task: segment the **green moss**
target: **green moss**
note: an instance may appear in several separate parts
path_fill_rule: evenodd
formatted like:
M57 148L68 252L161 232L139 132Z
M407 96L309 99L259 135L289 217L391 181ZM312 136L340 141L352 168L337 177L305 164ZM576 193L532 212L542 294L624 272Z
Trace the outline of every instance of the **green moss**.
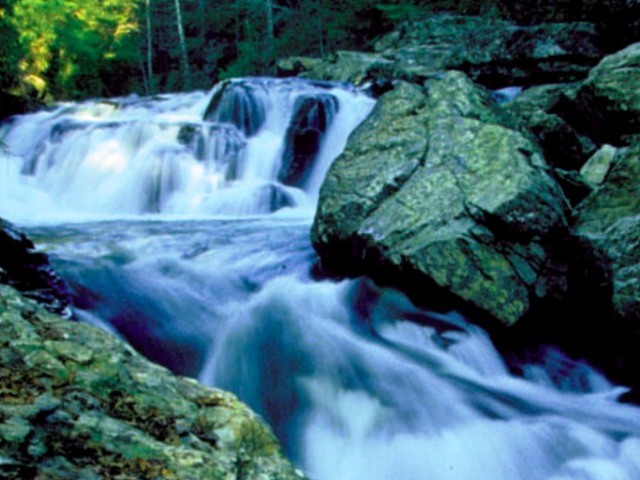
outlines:
M86 325L61 320L19 296L13 289L0 285L0 357L3 361L0 370L0 456L15 460L21 471L38 471L42 478L203 479L238 478L238 458L245 472L254 472L248 478L276 478L284 480L301 478L281 454L275 437L262 421L230 394L204 387L191 380L176 377L164 369L149 363L116 338Z

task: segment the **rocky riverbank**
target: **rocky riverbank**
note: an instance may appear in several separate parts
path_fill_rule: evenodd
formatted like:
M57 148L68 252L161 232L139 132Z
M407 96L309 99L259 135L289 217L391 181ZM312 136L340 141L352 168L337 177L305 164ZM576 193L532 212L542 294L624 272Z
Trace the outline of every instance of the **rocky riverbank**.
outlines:
M336 275L366 275L409 292L418 303L433 305L435 298L442 308L460 308L493 328L497 338L507 335L506 350L518 343L552 342L595 362L618 380L635 387L640 385L635 366L640 358L640 273L638 253L640 127L640 43L604 57L585 24L520 27L498 23L491 32L486 24L474 31L475 18L443 16L391 34L378 42L376 53L344 52L329 60L291 59L280 66L302 69L305 76L339 80L358 80L378 87L379 103L369 119L353 134L344 153L334 163L323 186L312 235L324 269ZM511 102L486 88L509 84L528 87ZM517 51L504 32L520 37Z
M201 386L193 380L178 377L144 359L124 342L94 327L72 321L55 314L68 300L63 283L50 269L46 255L34 251L31 242L11 225L3 223L0 230L2 281L10 283L30 297L43 302L46 309L8 285L0 283L0 477L8 479L46 478L51 479L270 479L291 480L304 478L283 456L276 438L266 424L231 394Z

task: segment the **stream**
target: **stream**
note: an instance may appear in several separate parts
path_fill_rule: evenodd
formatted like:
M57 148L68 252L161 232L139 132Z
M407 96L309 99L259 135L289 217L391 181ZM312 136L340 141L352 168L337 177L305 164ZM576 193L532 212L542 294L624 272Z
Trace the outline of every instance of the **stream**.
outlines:
M0 125L0 216L18 224L51 259L55 268L72 288L74 316L123 338L149 359L206 384L232 391L269 422L291 460L316 480L640 480L640 410L615 401L625 389L612 384L593 368L549 347L540 362L521 366L524 378L512 376L486 332L456 312L441 313L417 307L400 291L379 287L366 278L338 281L317 278L309 232L323 177L351 133L373 108L376 102L351 86L308 81L255 78L230 81L207 92L73 102L14 118Z

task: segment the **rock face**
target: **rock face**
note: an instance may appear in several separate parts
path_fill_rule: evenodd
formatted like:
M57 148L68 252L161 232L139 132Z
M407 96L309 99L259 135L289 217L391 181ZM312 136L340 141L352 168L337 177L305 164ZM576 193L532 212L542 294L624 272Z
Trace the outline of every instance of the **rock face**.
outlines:
M636 84L640 84L640 44L633 44L625 49L604 58L589 74L585 80L570 84L543 85L529 89L502 107L518 119L522 128L530 130L543 150L546 159L555 169L555 175L573 205L577 205L595 188L603 182L610 168L615 147L626 146L639 141L640 127L640 98Z
M70 303L70 294L64 282L51 268L47 255L36 251L33 243L10 223L0 219L0 283L6 283L21 291L24 295L37 301L45 306L49 311L66 316L71 316L68 307Z
M228 81L221 85L219 89L213 96L204 114L204 119L216 122L233 124L247 136L252 136L260 129L266 119L265 98L266 93L260 85L240 82Z
M151 364L119 340L90 326L69 321L47 312L6 285L0 285L0 477L10 479L44 478L51 479L159 479L271 479L290 480L304 478L283 457L276 439L266 425L231 394L201 386L194 381L176 377L163 368Z
M493 87L525 83L530 84L573 81L585 77L590 69L602 56L594 25L585 22L544 24L535 26L519 26L507 21L480 17L438 14L419 22L408 22L375 43L375 53L340 52L330 61L315 61L311 59L289 59L278 64L283 75L296 75L304 71L309 77L330 80L358 82L369 79L378 82L385 79L401 79L411 81L428 78L441 71L451 69L461 70L474 80Z
M546 172L547 167L537 146L524 134L514 127L495 105L489 93L474 86L469 79L459 72L448 72L442 79L428 81L423 88L405 83L381 97L373 113L353 134L344 153L333 163L321 191L318 211L313 225L312 240L326 270L352 274L365 273L378 278L411 278L411 288L426 300L445 291L508 325L518 321L538 302L563 296L566 286L566 269L557 250L566 231L566 201L558 186Z

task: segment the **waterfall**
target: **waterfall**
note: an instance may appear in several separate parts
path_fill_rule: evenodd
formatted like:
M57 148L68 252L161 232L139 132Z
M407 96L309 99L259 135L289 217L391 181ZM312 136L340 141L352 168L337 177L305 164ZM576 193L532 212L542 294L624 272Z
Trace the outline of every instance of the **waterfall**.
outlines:
M352 88L330 83L255 78L225 82L208 93L169 95L140 99L135 97L64 105L32 115L17 117L3 127L0 137L5 146L0 168L7 171L0 195L0 214L16 216L20 211L25 219L79 216L83 218L161 213L188 217L253 215L269 213L285 208L312 211L322 179L332 160L344 147L349 132L366 117L373 105L373 100Z
M638 408L616 402L623 389L612 384L593 368L549 347L542 361L519 366L525 377L513 377L486 333L456 312L438 312L416 307L402 292L377 286L365 278L339 281L317 280L314 274L315 255L308 240L311 215L324 174L354 128L369 113L374 101L348 86L294 80L248 79L228 81L209 92L67 104L11 120L0 127L0 215L21 224L38 245L51 254L54 265L72 287L75 316L124 338L151 360L206 384L233 391L270 423L289 455L312 478L323 480L636 480L640 478L640 417Z

